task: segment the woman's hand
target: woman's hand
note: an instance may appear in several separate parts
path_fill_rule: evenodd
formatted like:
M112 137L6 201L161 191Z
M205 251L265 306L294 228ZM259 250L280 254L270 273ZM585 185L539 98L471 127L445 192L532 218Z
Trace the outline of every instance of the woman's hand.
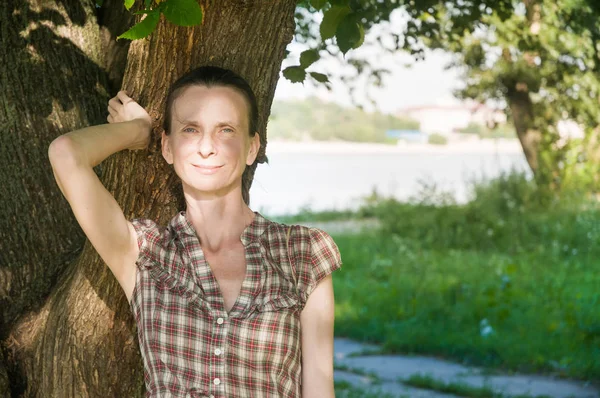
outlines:
M110 123L115 123L126 122L136 120L140 122L140 131L139 138L128 148L132 150L139 149L145 149L148 145L152 128L152 121L147 111L131 98L123 91L119 91L116 97L110 99L108 103L108 109L109 115L106 120Z

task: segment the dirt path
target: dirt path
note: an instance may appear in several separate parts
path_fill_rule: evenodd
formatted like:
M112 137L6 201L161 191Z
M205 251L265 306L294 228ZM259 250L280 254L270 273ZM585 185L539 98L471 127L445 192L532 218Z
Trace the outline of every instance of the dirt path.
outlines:
M600 398L600 390L588 383L563 380L550 377L530 375L513 375L491 374L478 368L465 366L433 358L416 356L380 355L361 355L361 353L377 350L376 346L361 344L347 339L335 338L335 381L346 381L371 393L384 392L396 397L427 398L444 398L465 396L460 394L454 395L423 388L416 388L401 382L416 374L429 375L431 379L446 384L453 383L475 388L487 387L495 392L507 397L522 395L528 395L532 397L541 396L556 398Z

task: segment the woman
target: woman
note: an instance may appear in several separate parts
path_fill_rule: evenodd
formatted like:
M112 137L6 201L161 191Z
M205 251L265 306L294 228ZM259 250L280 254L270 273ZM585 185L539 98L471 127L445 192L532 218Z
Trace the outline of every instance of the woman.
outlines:
M342 265L337 247L329 235L318 229L295 225L290 227L270 221L248 207L242 197L242 174L256 159L261 143L257 128L258 112L255 96L245 80L233 72L215 67L200 67L181 77L171 86L167 99L162 137L162 155L181 179L186 205L165 228L148 219L127 220L116 202L94 173L92 168L120 149L146 149L151 135L151 119L146 111L122 91L108 102L109 124L89 127L60 136L50 144L49 156L57 182L87 237L118 280L128 299L138 327L138 337L144 362L147 397L333 397L333 290L330 273Z

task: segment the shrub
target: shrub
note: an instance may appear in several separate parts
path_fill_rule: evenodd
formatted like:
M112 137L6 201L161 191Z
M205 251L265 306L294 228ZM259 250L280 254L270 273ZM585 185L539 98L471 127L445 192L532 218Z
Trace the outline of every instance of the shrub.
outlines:
M369 202L369 212L379 218L384 234L396 234L404 238L415 239L432 248L445 249L466 249L482 251L497 250L507 253L548 250L559 256L568 255L574 252L587 256L600 255L600 250L594 243L600 236L600 211L596 205L574 206L571 197L550 201L525 174L510 173L488 182L473 182L471 201L465 204L458 204L442 200L431 200L437 194L428 192L429 197L415 200L411 203L403 203L393 199L380 199Z
M432 134L428 136L428 142L429 144L438 145L445 145L448 143L448 139L443 135L435 133Z
M600 374L600 318L597 308L599 301L600 213L599 204L574 202L571 194L549 201L526 174L510 173L490 181L473 182L471 202L460 205L448 199L431 185L423 190L423 197L405 203L382 197L375 192L366 200L363 211L378 216L383 230L335 236L346 268L334 278L336 293L336 335L381 343L386 352L422 353L447 356L468 363L502 367L528 372L541 370L575 377L597 379Z

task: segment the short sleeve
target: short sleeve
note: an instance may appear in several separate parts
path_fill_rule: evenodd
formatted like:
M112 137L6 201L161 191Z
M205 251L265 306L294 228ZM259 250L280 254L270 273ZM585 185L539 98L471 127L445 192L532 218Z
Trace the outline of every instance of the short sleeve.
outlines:
M341 268L342 262L340 253L338 248L332 237L327 233L317 228L300 227L300 236L295 236L296 254L294 257L294 265L298 274L298 289L301 295L301 300L305 303L309 296L316 287L320 281L337 269Z
M160 253L158 251L159 247L160 231L158 224L151 220L147 219L132 219L131 222L136 232L138 241L139 255L136 263L140 269L148 269L153 267Z

